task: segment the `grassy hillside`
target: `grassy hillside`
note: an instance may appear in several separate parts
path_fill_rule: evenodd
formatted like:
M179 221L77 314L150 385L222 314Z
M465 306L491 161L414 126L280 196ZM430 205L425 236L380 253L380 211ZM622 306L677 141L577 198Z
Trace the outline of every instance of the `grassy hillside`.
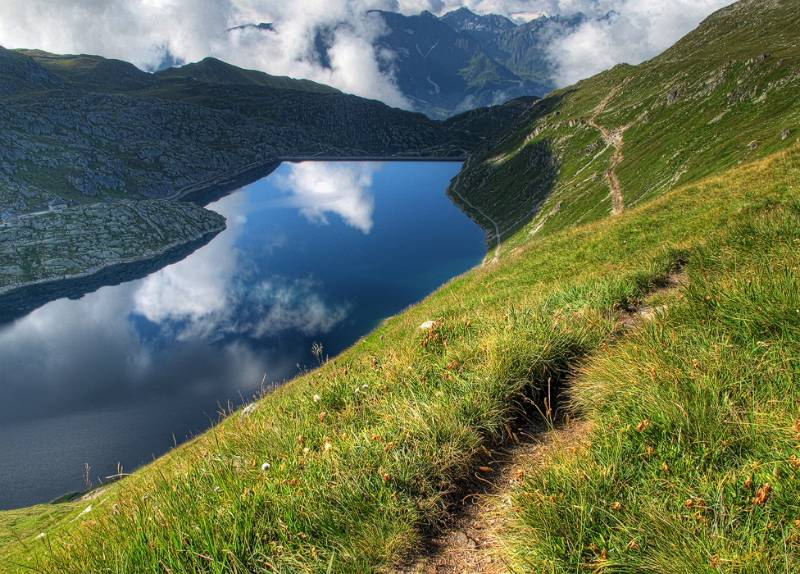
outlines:
M152 74L145 72L128 62L91 55L60 55L38 50L15 50L20 55L28 56L45 69L67 82L97 90L120 92L140 90L152 87L165 80L192 80L203 83L213 84L257 86L285 90L306 91L316 93L341 93L337 89L307 80L298 80L287 77L270 75L259 71L243 69L213 58L206 58L202 61L168 69Z
M254 410L233 415L207 434L122 481L63 511L70 519L34 535L37 508L23 520L18 513L0 514L0 522L20 524L20 542L4 547L5 555L53 572L211 571L364 572L390 565L419 541L422 528L443 517L447 493L476 467L485 447L503 440L508 423L525 407L524 397L539 401L547 381L574 371L584 372L574 389L581 412L596 422L592 448L583 455L590 467L571 460L548 468L521 490L517 502L523 511L515 551L521 560L547 564L554 571L590 570L586 553L659 566L668 558L688 563L705 550L748 564L758 557L772 561L774 572L798 559L787 543L796 515L794 420L800 418L796 384L797 331L796 246L800 240L800 147L677 191L615 218L561 232L533 242L500 261L457 278L417 307L393 318L345 354L265 397ZM643 330L621 337L620 311L641 299L670 272L685 262L691 281L682 304L672 307ZM757 489L769 480L774 494L765 505L752 506L742 481L752 471ZM709 521L684 519L683 501L692 496L710 505ZM631 559L615 551L635 537L640 547ZM655 448L652 465L639 455L647 443ZM624 512L613 514L606 505L621 500ZM626 428L647 419L646 433ZM437 321L430 331L418 329L425 320ZM677 531L684 543L671 545Z
M477 221L491 230L497 222L503 240L524 227L528 234L542 233L603 218L614 211L608 172L613 170L619 190L618 205L628 208L706 176L791 146L800 136L800 48L796 32L800 27L800 4L795 0L756 1L744 0L711 16L697 30L658 57L637 67L622 65L565 89L554 92L537 104L532 118L492 151L472 158L453 190L481 209L472 211Z
M259 71L242 69L213 58L206 58L200 62L185 65L180 67L167 69L155 74L156 79L176 78L181 79L190 78L201 82L237 85L254 85L279 89L286 89L319 93L341 93L337 89L308 80L298 80L287 77L270 75Z

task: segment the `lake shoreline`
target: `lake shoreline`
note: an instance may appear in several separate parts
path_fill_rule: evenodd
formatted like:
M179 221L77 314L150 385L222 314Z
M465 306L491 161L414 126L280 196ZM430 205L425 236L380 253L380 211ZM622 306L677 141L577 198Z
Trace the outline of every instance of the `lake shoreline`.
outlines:
M47 303L64 297L75 299L109 285L114 285L143 277L165 266L181 260L209 242L227 227L223 223L221 227L209 231L196 238L186 241L173 242L157 252L134 258L130 258L101 265L81 273L59 278L48 278L7 287L0 289L0 324L8 323L31 312Z
M184 257L209 241L217 234L225 229L224 225L203 236L184 241L170 243L154 253L144 256L109 262L74 275L42 279L0 288L0 323L10 321L52 300L63 297L77 297L116 282L103 282L110 277L114 281L122 277L118 282L126 281L128 277L135 278L138 272L137 267L147 268L146 273L153 272L151 268L168 260L167 264L177 262L171 254L181 252ZM169 200L192 203L204 207L224 197L273 173L282 163L319 162L329 161L344 162L416 162L457 163L464 162L463 158L442 157L384 156L380 157L353 156L345 157L314 155L286 156L249 165L209 181L182 189L171 196ZM490 236L490 230L479 224L486 233L487 244ZM459 208L469 215L460 202L453 201ZM121 271L128 266L130 271Z

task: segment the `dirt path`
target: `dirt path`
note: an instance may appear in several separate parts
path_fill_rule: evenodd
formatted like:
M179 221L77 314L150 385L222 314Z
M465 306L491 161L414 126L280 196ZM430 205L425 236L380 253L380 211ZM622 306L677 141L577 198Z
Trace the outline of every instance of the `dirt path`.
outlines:
M612 214L617 215L624 211L625 205L622 187L616 171L618 167L625 159L623 148L624 142L624 134L631 125L627 125L611 131L597 122L598 117L604 112L610 101L623 89L624 83L611 90L603 99L594 110L588 122L592 127L598 130L607 146L613 146L614 150L609 168L606 172L606 176L611 191L612 203Z
M411 563L396 570L395 574L515 574L504 560L500 534L507 524L511 494L530 470L546 460L549 452L555 449L578 449L588 434L588 424L584 422L573 422L555 430L517 428L514 434L516 442L500 451L493 452L491 460L475 471L473 491L466 494L453 510L453 517L445 532L430 540L419 556Z
M509 429L510 442L497 451L488 452L487 460L474 470L472 480L462 486L459 499L451 510L451 519L442 532L430 539L409 562L395 569L393 574L518 574L505 561L501 535L512 517L509 512L512 494L528 473L547 462L550 453L556 450L578 451L589 438L591 426L587 421L571 421L567 419L554 428L543 427L541 423L518 424L516 429ZM657 316L667 308L664 304L653 306L661 297L674 293L687 284L688 278L682 270L678 270L655 287L641 305L624 310L619 317L619 337ZM558 421L558 411L552 416Z

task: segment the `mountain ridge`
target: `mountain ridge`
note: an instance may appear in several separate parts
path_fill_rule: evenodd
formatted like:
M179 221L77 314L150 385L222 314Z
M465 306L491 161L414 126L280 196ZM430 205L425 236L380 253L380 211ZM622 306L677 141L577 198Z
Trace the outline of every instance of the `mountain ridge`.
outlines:
M790 33L788 23L800 23L787 2L773 2L760 8L761 20L752 17L753 3L741 1L710 16L699 27L662 54L638 66L621 65L567 88L555 91L534 105L534 121L510 134L503 144L480 157L472 156L455 189L474 204L482 205L495 220L503 222L503 240L519 233L523 227L530 233L547 233L578 221L586 222L607 216L613 210L609 169L623 191L625 205L633 205L742 161L750 161L794 144L798 127L798 112L792 106L800 77L800 52ZM535 161L550 175L514 181L509 179L522 172ZM770 48L764 47L764 34L770 34ZM615 150L624 152L622 160L615 160ZM738 42L727 41L735 35Z
M464 8L437 16L427 10L413 16L385 10L370 10L367 14L380 16L386 29L375 41L376 48L394 54L390 61L381 62L382 73L393 79L402 95L411 101L416 109L435 119L443 119L473 108L495 105L517 97L530 96L541 97L554 88L554 67L549 51L551 39L559 33L566 33L588 19L582 14L569 17L541 18L520 25L499 15L480 16ZM315 59L325 68L331 67L327 51L336 28L318 30L315 41ZM245 29L262 32L263 42L269 42L280 26L275 24L244 24L232 30Z

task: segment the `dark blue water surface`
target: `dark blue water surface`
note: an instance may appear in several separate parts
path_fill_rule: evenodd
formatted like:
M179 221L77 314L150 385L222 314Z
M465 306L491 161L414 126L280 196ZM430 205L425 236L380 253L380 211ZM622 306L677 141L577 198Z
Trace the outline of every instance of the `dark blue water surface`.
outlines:
M311 162L282 165L275 173L209 206L227 218L229 228L190 256L143 279L101 289L78 300L60 299L0 329L0 509L39 503L84 487L84 464L89 464L92 481L114 474L120 463L126 472L158 455L217 420L220 405L239 404L259 391L263 381L279 382L316 363L311 353L312 344L319 341L328 355L338 354L389 316L416 302L452 277L479 263L485 251L482 232L444 194L460 163L357 163Z

